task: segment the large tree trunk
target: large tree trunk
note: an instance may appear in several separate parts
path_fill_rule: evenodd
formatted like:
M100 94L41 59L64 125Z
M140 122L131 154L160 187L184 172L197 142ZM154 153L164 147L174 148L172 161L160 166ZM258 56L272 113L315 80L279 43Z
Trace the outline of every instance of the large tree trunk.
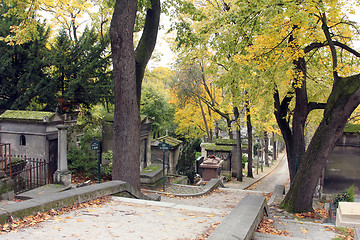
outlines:
M337 140L341 137L346 123L351 114L360 103L360 75L356 75L348 78L341 78L337 81L335 81L332 92L328 100L326 108L324 113L324 117L314 135L310 143L296 175L288 193L287 194L282 203L282 207L292 212L301 212L312 211L313 196L319 179L326 162L326 160L331 152Z
M114 121L114 130L113 167L112 178L115 180L122 180L127 182L136 188L140 188L140 120L139 105L141 97L141 87L145 69L148 62L155 47L160 17L160 0L151 0L151 7L147 10L144 29L138 45L135 51L133 44L133 33L137 9L137 1L121 0L116 0L113 16L110 28L110 34L113 64L114 86L114 100L115 104Z
M140 188L140 174L139 170L140 162L140 120L139 107L137 97L136 72L135 57L133 42L133 32L137 8L137 1L117 0L115 6L113 17L111 22L110 33L113 64L114 86L114 99L115 103L114 122L114 147L113 152L114 154L112 176L113 180L122 180L127 182L136 188Z
M249 177L253 178L253 174L252 170L253 166L253 159L252 155L253 149L252 151L253 146L252 139L252 125L251 121L250 108L248 103L247 102L246 113L247 132L248 138L248 170L247 177Z

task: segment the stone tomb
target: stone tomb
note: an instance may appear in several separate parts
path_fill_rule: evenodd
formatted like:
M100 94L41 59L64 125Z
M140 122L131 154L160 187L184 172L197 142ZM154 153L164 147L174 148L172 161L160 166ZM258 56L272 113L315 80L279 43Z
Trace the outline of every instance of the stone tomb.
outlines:
M339 205L337 210L336 219L336 226L359 228L360 226L360 202L339 202Z

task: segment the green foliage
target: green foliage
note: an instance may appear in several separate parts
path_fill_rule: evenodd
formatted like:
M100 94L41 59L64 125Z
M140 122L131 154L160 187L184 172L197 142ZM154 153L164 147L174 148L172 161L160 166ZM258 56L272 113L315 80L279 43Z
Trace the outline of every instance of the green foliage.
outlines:
M109 151L105 153L104 152L102 156L105 163L101 165L101 173L102 179L106 179L110 180L112 177L112 169L113 157L113 153L110 149Z
M60 113L72 110L80 105L87 108L99 102L111 102L113 94L112 74L110 70L110 55L107 50L110 42L108 36L101 37L93 30L85 29L77 41L72 40L67 31L61 29L53 44L49 44L50 30L45 28L45 24L38 23L36 25L36 33L31 40L19 45L9 44L3 41L0 42L0 109L56 110L59 104ZM17 19L18 15L4 14L9 10L4 3L0 5L0 37L5 37L12 33L10 26L19 24L23 19Z
M85 134L78 139L80 140L78 145L70 144L67 157L68 157L69 166L69 170L75 173L83 173L88 178L97 178L97 157L96 152L90 149L90 144L92 140L93 142L94 137L99 137L99 131L94 128L90 128L87 130L85 130Z
M44 70L48 65L46 60L48 56L48 50L46 47L49 37L49 29L46 29L43 24L38 23L35 29L37 32L36 37L34 37L26 43L19 45L12 45L0 40L0 109L25 109L33 100L38 98L38 94L46 92L46 88L43 88L43 84L49 81L49 76ZM0 6L0 37L7 37L10 33L10 26L19 24L21 20L14 15L2 15L10 9L3 2Z
M150 85L146 85L142 87L141 101L140 110L141 115L148 116L154 119L152 126L152 131L154 135L164 135L166 130L170 130L174 129L173 122L174 110L173 106L169 104L167 98L161 90Z
M338 203L341 202L353 202L355 198L355 196L354 185L353 185L349 187L349 189L343 192L338 194L332 201L336 207L338 207Z
M194 139L186 142L185 141L184 147L179 157L179 160L176 167L177 171L180 175L186 175L188 178L191 184L194 183L195 173L196 175L195 166L196 157L195 159L196 153L196 148L198 148L201 142L201 139Z
M248 157L246 155L242 155L242 162L243 164L247 162L248 162Z
M112 90L113 86L112 82L111 73L109 70L110 64L110 57L106 50L109 45L109 38L100 39L93 29L85 29L81 37L76 42L72 40L65 30L60 31L54 43L51 47L51 55L50 62L52 67L50 72L51 74L51 81L47 84L51 92L53 108L57 101L61 101L60 111L69 111L81 104L87 108L100 102L110 102L112 98Z

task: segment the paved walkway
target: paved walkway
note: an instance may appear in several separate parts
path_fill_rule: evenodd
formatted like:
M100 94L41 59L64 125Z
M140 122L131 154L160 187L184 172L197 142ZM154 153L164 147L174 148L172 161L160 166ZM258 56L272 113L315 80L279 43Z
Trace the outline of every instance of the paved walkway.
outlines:
M161 202L149 201L117 197L112 197L111 201L101 206L78 209L62 215L54 217L37 225L12 232L0 236L0 239L12 240L25 239L75 239L79 240L86 239L107 239L136 240L140 239L153 240L165 239L168 240L180 240L200 239L207 236L224 218L237 204L240 200L248 194L261 194L250 191L227 189L220 189L200 198L177 198L164 196Z
M285 152L281 153L280 152L278 159L274 160L276 161L271 162L269 167L264 166L262 172L260 168L260 166L258 170L257 169L253 169L253 174L254 178L244 177L242 182L237 181L233 180L229 182L225 183L225 187L229 188L242 189L247 189L251 190L251 186L253 185L269 174L277 167L281 160L282 161L286 161L286 156ZM269 188L269 192L273 191Z
M259 167L258 171L254 168L253 174L254 178L244 177L242 183L236 180L232 180L224 183L226 188L247 190L251 190L251 186L255 184L274 170L275 170L281 161L286 161L286 157L285 153L281 153L278 159L270 163L270 167L263 167L263 172ZM204 185L198 186L183 185L175 184L167 184L165 190L166 191L146 191L149 192L155 192L157 193L176 196L177 195L197 195L204 191ZM273 191L269 188L269 192Z
M145 239L150 240L154 239L179 240L202 239L206 238L209 234L240 201L248 194L264 194L260 192L242 190L255 183L268 174L274 169L280 160L276 160L271 167L264 168L264 172L260 172L252 178L245 177L243 182L231 181L225 184L228 188L220 188L208 194L201 197L173 197L170 193L197 193L202 187L194 187L179 185L172 186L167 188L168 194L163 194L161 202L147 201L135 199L112 197L111 201L101 206L79 209L50 219L35 226L22 229L2 235L0 238L5 239L79 239ZM263 239L272 239L267 236Z

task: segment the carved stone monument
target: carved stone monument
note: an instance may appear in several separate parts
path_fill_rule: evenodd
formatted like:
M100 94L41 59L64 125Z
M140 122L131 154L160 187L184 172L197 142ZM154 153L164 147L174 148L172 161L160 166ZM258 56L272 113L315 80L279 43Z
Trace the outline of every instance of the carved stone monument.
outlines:
M63 185L68 186L71 184L71 174L69 170L68 171L67 156L67 128L70 126L64 125L59 125L57 126L58 132L58 161L57 170L54 174L54 183Z

